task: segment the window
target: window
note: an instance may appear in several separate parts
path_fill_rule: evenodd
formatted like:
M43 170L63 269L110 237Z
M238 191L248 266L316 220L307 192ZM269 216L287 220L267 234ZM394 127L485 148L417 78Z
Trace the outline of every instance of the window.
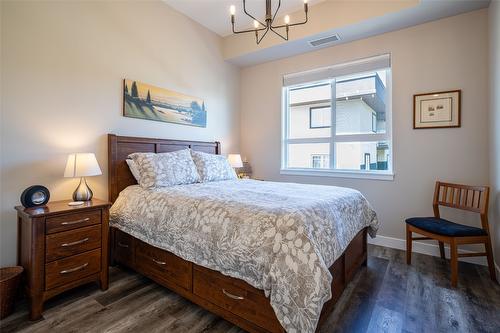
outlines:
M370 163L371 155L369 153L365 153L364 160L364 166L363 164L362 169L369 170L370 170Z
M303 174L374 178L379 179L392 179L392 164L391 109L390 101L391 91L390 55L385 55L307 72L288 75L284 76L283 99L283 119L282 174Z
M312 155L311 156L311 164L312 168L329 168L329 155L327 154L314 154Z
M309 124L310 122L309 128L313 129L316 128L330 128L331 126L331 113L330 111L331 107L329 104L328 106L316 107L310 107L309 110Z
M377 123L376 112L373 112L372 115L372 132L376 133L377 132L377 128L376 123Z

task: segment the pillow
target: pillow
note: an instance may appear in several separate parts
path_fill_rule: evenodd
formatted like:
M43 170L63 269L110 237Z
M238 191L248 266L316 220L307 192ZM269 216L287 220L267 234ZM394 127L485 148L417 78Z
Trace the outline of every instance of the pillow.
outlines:
M202 182L218 181L220 180L237 179L237 176L234 170L230 165L226 157L219 155L204 153L203 152L191 151L191 154L197 169Z
M188 184L198 182L200 178L190 153L189 149L179 150L179 151L164 153L134 153L129 156L135 163L139 172L139 183L143 188L162 187L184 184Z
M131 159L128 159L127 157L126 162L127 164L134 178L135 178L138 183L140 183L140 174L137 166L135 162Z

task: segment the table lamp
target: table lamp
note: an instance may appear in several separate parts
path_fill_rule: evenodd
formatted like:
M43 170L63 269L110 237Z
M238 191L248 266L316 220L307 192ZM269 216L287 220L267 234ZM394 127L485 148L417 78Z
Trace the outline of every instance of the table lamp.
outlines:
M69 155L64 173L64 177L69 177L73 178L80 177L80 183L74 192L72 197L74 201L68 204L71 205L80 205L84 203L84 201L88 201L92 199L93 194L86 181L85 177L101 175L102 173L94 153L77 153Z
M243 167L242 159L240 154L228 154L228 161L232 168L233 167L235 169Z

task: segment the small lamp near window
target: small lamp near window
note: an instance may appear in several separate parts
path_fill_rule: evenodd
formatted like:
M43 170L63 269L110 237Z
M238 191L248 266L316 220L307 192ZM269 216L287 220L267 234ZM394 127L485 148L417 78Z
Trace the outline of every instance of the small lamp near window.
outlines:
M243 167L243 163L240 154L229 154L228 157L229 164L235 169ZM237 174L239 173L237 172L236 172Z
M240 154L229 154L228 156L228 160L230 164L233 168L239 168L243 167L243 163Z
M79 205L84 203L82 202L91 200L93 195L92 191L87 184L85 177L101 175L102 173L94 153L77 153L69 155L64 173L64 177L69 177L73 178L80 177L80 183L74 192L72 197L74 201L68 204L70 205Z

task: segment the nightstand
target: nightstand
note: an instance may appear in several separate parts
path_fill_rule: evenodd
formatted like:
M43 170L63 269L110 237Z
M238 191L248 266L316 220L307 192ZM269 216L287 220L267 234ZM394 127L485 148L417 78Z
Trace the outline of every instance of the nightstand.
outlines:
M68 206L69 201L58 201L50 202L44 207L25 208L21 206L16 207L18 218L18 265L24 266L25 274L24 279L27 295L30 300L30 319L35 320L41 317L43 309L43 303L48 299L69 289L91 282L97 282L102 290L106 290L108 286L108 223L110 202L94 199L79 206Z

